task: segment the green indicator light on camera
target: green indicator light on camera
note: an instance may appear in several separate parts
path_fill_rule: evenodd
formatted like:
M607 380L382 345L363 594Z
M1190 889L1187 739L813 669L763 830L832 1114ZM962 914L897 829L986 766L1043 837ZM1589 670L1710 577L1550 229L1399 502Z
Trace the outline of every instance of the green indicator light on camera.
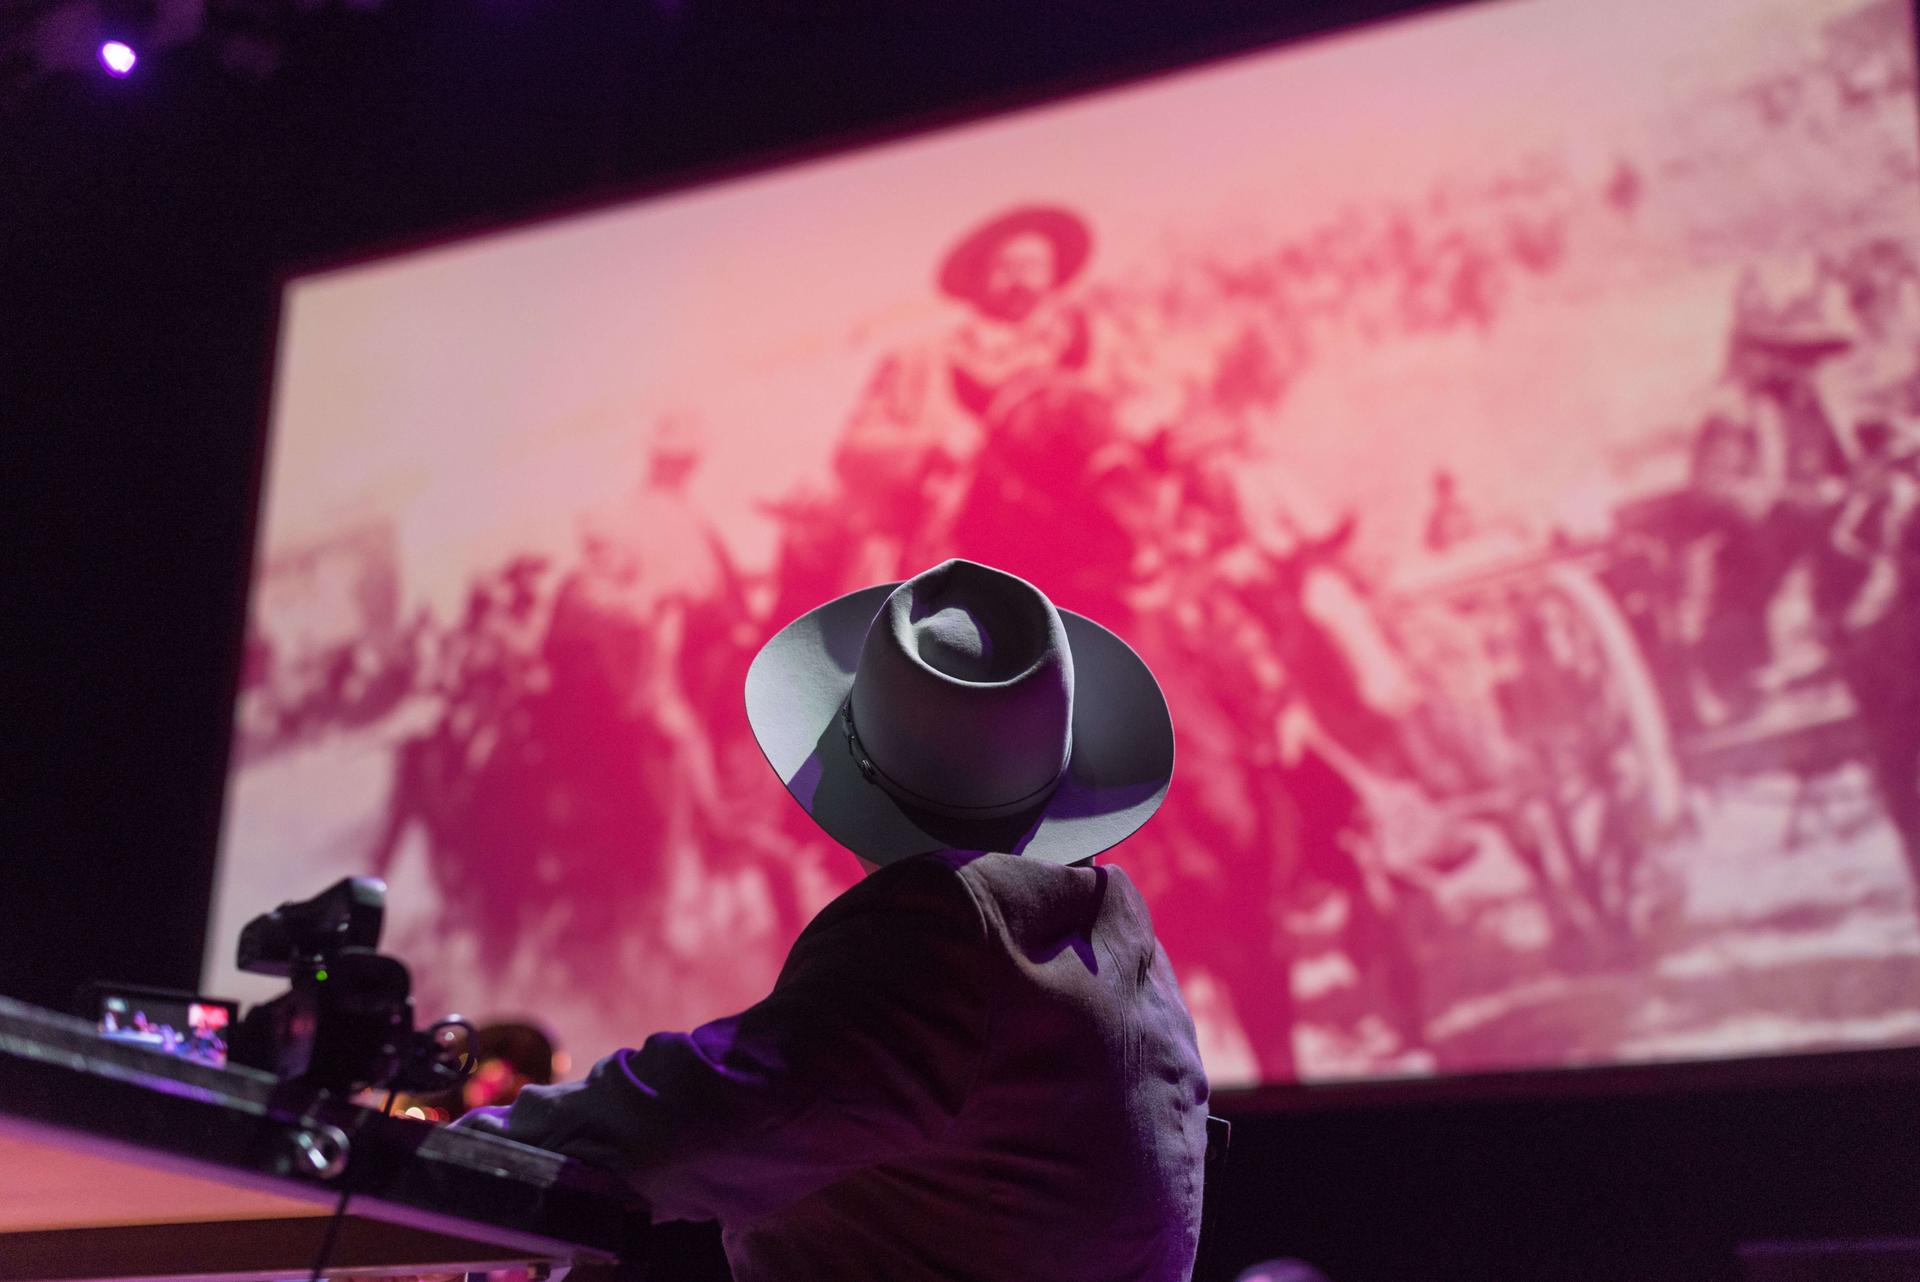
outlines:
M326 969L321 969L316 972L315 980L323 982L329 978L329 973Z

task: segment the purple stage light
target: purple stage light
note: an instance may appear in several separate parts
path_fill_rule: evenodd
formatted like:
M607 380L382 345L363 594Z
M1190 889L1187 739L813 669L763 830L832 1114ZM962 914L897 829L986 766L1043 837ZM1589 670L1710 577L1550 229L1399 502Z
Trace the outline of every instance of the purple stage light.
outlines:
M105 70L111 75L121 79L131 73L138 60L138 55L132 47L122 41L110 40L100 45L98 52L98 58Z

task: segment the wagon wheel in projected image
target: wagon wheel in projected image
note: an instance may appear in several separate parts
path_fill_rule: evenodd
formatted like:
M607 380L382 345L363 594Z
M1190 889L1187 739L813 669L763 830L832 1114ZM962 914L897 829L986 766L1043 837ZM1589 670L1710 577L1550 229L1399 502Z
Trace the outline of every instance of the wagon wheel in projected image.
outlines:
M1516 663L1499 692L1503 721L1519 746L1527 775L1522 803L1543 843L1524 853L1549 895L1565 895L1583 914L1596 942L1614 953L1631 941L1660 892L1646 850L1682 813L1682 780L1658 689L1631 630L1613 599L1581 561L1550 563L1508 586L1506 598Z

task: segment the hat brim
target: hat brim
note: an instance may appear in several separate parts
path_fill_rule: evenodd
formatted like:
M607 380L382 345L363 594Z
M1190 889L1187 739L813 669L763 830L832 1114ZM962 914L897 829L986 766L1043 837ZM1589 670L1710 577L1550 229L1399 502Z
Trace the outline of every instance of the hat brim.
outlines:
M863 858L880 865L913 855L948 850L996 851L1065 864L1089 859L1128 838L1157 811L1169 789L1174 759L1173 727L1163 693L1144 661L1116 634L1082 616L1060 609L1074 663L1073 743L1067 773L1046 802L1023 814L990 820L957 820L906 807L860 773L837 717L849 693L868 626L897 584L880 584L833 600L794 620L766 643L749 668L745 690L747 717L763 754L791 796L829 836Z
M1054 246L1055 270L1052 287L1058 289L1073 280L1085 266L1091 251L1091 233L1085 221L1067 209L1048 206L1025 206L1008 212L985 223L963 238L947 255L940 266L937 278L940 291L957 298L976 301L982 292L988 261L1002 243L1025 232L1042 235Z

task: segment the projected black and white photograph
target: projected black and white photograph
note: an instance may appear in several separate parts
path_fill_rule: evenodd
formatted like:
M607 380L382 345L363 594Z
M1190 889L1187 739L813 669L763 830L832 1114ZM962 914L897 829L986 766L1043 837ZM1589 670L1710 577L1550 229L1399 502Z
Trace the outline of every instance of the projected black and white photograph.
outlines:
M1111 853L1150 903L1216 1087L1763 1055L1920 1041L1920 155L1911 13L1894 0L1515 0L1449 9L1212 63L976 122L292 280L284 299L260 529L210 939L229 939L253 912L361 871L389 881L389 942L410 960L421 1007L540 1018L584 1063L655 1028L685 1028L762 996L797 932L860 872L770 779L741 704L746 667L769 635L820 601L962 556L1007 569L1130 640L1166 691L1179 761L1162 813ZM217 947L204 976L209 991L253 995Z

